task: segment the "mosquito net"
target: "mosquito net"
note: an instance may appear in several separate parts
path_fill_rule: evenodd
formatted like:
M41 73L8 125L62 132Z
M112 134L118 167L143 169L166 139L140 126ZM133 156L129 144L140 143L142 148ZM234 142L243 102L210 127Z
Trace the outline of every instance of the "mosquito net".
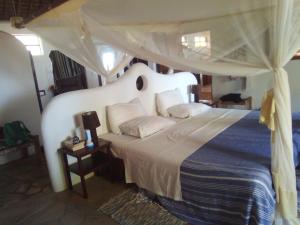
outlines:
M283 67L292 57L300 47L300 0L194 0L154 0L150 1L132 0L121 1L115 0L73 0L66 3L32 21L27 27L58 47L70 57L102 74L110 76L115 73L131 59L131 55L168 65L174 68L196 72L208 72L213 75L254 76L271 71L273 75L273 89L266 95L262 109L261 121L267 124L272 131L272 172L278 206L277 223L297 224L297 199L295 170L293 162L291 110L290 92L287 73ZM108 69L102 64L103 54L108 49L117 56L115 63Z
M38 19L29 24L28 28L41 36L45 40L57 47L62 52L79 63L106 77L108 81L127 65L133 57L118 49L113 47L107 42L103 42L101 38L91 35L85 21L80 12L80 7L86 1L80 0L76 0L74 1L70 1L66 4L52 10Z

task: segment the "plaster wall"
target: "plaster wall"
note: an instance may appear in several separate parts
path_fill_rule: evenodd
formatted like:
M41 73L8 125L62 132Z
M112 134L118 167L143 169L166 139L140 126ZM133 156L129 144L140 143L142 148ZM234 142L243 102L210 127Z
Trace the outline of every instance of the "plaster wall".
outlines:
M32 72L30 61L29 54L23 45L16 39L12 36L4 32L0 32L0 105L0 125L2 125L6 122L17 120L22 120L33 134L41 134L40 123L41 119L35 87Z
M230 93L242 93L242 97L252 96L253 104L253 109L260 109L261 101L266 91L272 87L272 73L267 73L254 77L250 78L246 78L246 83L244 84L242 79L229 79L229 77L213 77L212 85L214 98L217 99L223 95ZM292 112L300 112L300 60L291 60L285 67L285 68L289 75L289 80L291 92Z

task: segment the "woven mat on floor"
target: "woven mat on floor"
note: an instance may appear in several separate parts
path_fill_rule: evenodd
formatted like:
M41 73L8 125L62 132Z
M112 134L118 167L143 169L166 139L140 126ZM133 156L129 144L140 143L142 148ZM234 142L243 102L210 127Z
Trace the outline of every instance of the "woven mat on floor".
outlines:
M135 191L135 190L130 189L126 191L113 198L108 202L102 205L98 210L105 214L109 216L117 222L122 225L182 225L187 224L171 214L158 204L152 201L143 194Z

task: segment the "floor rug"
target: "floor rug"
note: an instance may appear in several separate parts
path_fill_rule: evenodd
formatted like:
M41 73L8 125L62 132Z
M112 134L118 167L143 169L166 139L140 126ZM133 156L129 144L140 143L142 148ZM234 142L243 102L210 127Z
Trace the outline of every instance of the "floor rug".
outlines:
M143 194L136 191L132 189L126 191L113 198L108 202L102 205L98 210L105 214L109 216L117 222L122 225L182 225L187 224L171 214L166 210L158 204L154 202L147 197Z

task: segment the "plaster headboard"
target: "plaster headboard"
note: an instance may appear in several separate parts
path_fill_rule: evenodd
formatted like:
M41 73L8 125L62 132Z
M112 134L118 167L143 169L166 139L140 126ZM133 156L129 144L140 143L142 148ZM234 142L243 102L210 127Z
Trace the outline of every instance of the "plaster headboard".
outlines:
M97 130L98 134L108 132L106 117L106 106L122 102L128 102L134 98L139 97L147 112L152 114L156 114L155 99L155 94L167 90L179 88L186 102L190 102L190 85L197 83L195 78L191 73L185 72L169 75L162 75L155 72L143 64L135 64L117 81L102 87L91 89L82 90L70 92L57 96L49 103L42 116L42 134L48 168L53 189L57 192L64 190L66 186L64 178L63 168L59 154L57 153L57 149L60 148L61 143L67 136L71 136L73 131L79 123L76 119L83 112L92 110L97 112L101 125ZM136 87L136 81L139 76L142 76L144 85L140 92Z

